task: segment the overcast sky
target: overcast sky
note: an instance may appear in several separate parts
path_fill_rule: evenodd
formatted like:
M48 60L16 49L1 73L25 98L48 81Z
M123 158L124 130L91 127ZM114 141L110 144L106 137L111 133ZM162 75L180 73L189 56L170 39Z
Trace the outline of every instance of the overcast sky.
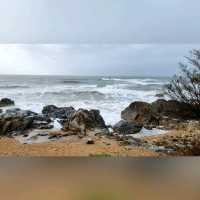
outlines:
M0 0L0 43L5 43L5 45L0 45L0 74L56 74L79 75L173 75L177 70L178 62L183 61L183 56L188 55L188 51L195 48L200 49L200 0L168 0L164 1L158 0L5 0ZM27 43L23 45L7 45L7 43Z
M28 43L32 42L47 43L54 43L61 42L70 43L72 42L79 43L132 43L200 43L200 11L199 13L200 4L200 0L0 0L0 42L9 43L7 42Z
M177 72L179 62L184 61L184 56L188 56L191 49L195 48L199 48L200 45L188 44L183 45L177 44L169 45L171 44L159 44L155 45L151 44L103 44L77 44L65 45L67 44L50 45L32 44L28 45L26 44L20 45L12 44L8 45L0 44L0 74L39 74L84 75L135 75L158 76L156 75L165 76L170 76Z

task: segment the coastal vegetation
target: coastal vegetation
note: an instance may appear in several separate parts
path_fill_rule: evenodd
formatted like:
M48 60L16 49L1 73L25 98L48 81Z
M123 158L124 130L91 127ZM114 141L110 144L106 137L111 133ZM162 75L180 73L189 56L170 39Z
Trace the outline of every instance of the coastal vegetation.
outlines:
M166 90L167 88L167 93L172 99L189 104L199 118L200 116L200 50L192 50L191 53L190 57L184 57L188 60L188 64L180 63L181 72L177 75L174 76L170 84L167 85Z

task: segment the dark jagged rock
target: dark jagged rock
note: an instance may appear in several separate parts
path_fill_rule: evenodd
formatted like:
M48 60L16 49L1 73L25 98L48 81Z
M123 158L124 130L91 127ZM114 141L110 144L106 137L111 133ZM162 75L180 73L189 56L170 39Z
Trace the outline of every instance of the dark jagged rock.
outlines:
M50 123L52 123L52 120L47 116L36 114L38 115L34 115L33 119L34 119L32 126L33 129L52 129L54 126Z
M72 107L57 107L53 105L47 105L49 106L45 106L42 111L43 114L49 117L54 118L65 119L70 118L71 115L75 113L76 110Z
M54 127L51 123L50 125L48 121L38 121L34 120L32 124L31 128L36 129L51 129Z
M6 115L11 116L21 116L26 117L30 116L34 117L38 115L38 114L29 110L22 110L18 108L15 108L11 109L7 109L5 112Z
M74 113L70 118L64 122L63 123L63 130L66 131L70 131L75 132L79 135L83 135L84 136L88 130L101 129L107 129L104 120L100 114L100 111L96 110L90 110L90 111L82 109L80 109Z
M11 117L7 118L1 118L0 121L0 134L3 135L8 135L13 133L11 132L18 132L18 131L22 132L28 129L30 129L33 122L33 118L31 117L24 118L22 117Z
M2 107L11 106L15 104L13 100L12 102L12 100L7 98L4 98L0 100L0 107Z
M4 114L3 112L0 116L0 135L10 135L15 132L16 133L21 134L25 133L23 132L30 129L48 129L53 128L51 124L50 125L51 121L48 117L42 116L38 114L28 110L12 109L8 109Z
M40 121L50 123L53 121L48 117L43 115L37 114L38 115L34 115L34 121Z
M120 134L127 135L131 134L135 134L141 131L142 127L143 126L134 123L122 120L119 122L115 125L114 124L113 130L118 133Z

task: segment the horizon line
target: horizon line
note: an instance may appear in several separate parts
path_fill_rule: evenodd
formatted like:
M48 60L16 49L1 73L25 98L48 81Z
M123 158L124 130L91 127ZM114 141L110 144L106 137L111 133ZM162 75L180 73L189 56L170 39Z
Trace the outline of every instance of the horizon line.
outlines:
M146 75L134 74L130 75L126 74L118 75L120 74L116 75L79 75L75 74L77 75L73 74L75 75L71 74L67 75L66 73L66 75L60 74L0 74L0 76L63 76L74 77L72 76L76 77L74 76L85 77L159 77L168 78L174 76L172 75L165 76L163 75Z

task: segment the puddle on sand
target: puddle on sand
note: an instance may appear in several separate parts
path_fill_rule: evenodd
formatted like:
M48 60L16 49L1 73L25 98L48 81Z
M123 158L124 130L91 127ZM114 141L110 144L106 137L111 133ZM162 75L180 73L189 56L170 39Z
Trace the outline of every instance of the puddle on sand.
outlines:
M17 136L13 137L19 142L23 144L33 144L42 143L46 142L53 141L61 140L63 138L56 138L58 137L50 138L51 134L50 134L49 130L33 130L33 131L24 136L24 135Z

